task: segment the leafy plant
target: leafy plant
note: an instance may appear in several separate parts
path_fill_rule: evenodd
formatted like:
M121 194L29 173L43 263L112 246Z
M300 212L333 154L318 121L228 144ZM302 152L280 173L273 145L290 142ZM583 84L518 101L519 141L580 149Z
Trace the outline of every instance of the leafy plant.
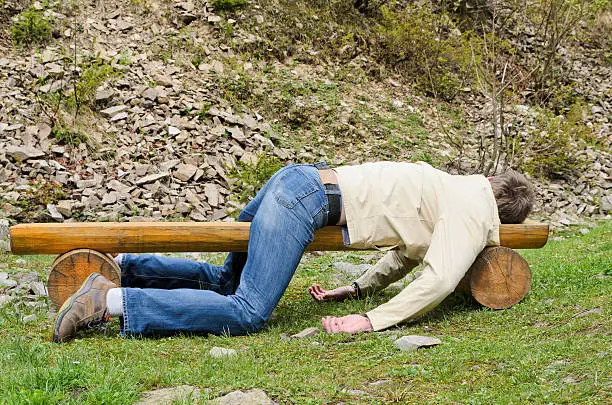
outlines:
M42 44L50 40L52 36L52 25L51 20L45 17L42 12L31 8L25 10L21 13L14 17L11 29L11 34L13 41L16 45L26 47L35 44Z
M98 59L96 59L83 65L83 71L79 76L75 86L75 90L69 98L68 102L71 107L79 103L82 105L89 106L93 104L96 89L108 79L113 77L118 74L111 65Z
M42 205L52 204L66 197L66 195L61 184L55 182L35 181L31 180L29 185L30 186L20 197L16 204L18 206L25 210L29 210Z
M417 83L423 90L447 100L453 99L465 81L471 77L471 55L469 43L465 38L469 38L469 33L458 35L453 34L457 28L448 14L433 11L431 7L423 5L410 5L397 10L385 6L381 7L381 18L377 30L381 38L380 46L375 51L380 59L401 72L415 79Z
M61 143L65 145L73 146L75 147L83 143L87 144L89 140L86 135L78 131L68 128L61 126L55 126L52 130L51 135Z
M247 0L213 0L213 5L216 11L217 10L232 10L238 8L243 7L247 5Z
M530 131L524 143L517 148L517 155L522 156L517 162L522 169L534 175L546 177L561 176L569 171L578 169L581 163L576 157L575 152L577 143L584 141L588 136L589 129L581 122L572 122L546 111L541 111L537 116L534 130Z
M241 206L249 202L270 177L280 169L283 165L279 158L263 154L258 154L256 163L238 161L237 166L229 171L229 176L234 180L231 186L231 192L233 205ZM229 213L236 218L240 212L237 211Z

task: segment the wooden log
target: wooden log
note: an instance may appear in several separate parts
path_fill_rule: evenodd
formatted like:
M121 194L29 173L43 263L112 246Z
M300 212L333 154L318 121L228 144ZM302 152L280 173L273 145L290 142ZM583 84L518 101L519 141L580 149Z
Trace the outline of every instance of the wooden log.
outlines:
M489 247L484 249L461 281L456 290L471 294L477 302L484 306L494 309L501 309L510 307L520 302L526 295L530 289L531 281L531 271L527 262L517 253L510 248L502 247Z
M36 223L16 225L10 228L11 251L16 254L60 254L79 248L88 248L107 253L120 252L140 253L151 252L206 252L247 251L250 223L224 222L195 223L191 222L142 222L126 223L70 223L58 224ZM545 245L548 237L548 225L539 223L526 223L524 224L505 224L500 227L500 235L501 245L512 248L539 248ZM344 246L340 226L330 226L316 231L314 242L309 245L308 250L329 251L352 250Z
M76 249L59 256L55 260L52 264L47 284L48 294L54 304L59 308L64 302L68 298L77 291L88 276L92 273L96 272L101 274L119 286L121 281L121 272L119 267L109 255L89 249Z

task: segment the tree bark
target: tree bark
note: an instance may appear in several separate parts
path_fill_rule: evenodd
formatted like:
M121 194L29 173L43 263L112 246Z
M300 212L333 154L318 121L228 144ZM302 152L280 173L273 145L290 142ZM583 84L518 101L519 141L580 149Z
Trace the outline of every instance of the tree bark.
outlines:
M127 252L132 253L159 252L214 252L247 251L250 227L250 223L240 222L210 222L206 223L184 222L124 222L120 223L74 223L54 224L42 223L20 224L10 228L11 250L13 254L62 254L71 250L81 248L88 248L107 253ZM526 223L522 224L503 224L500 228L500 245L512 248L539 248L545 245L548 237L548 225L540 223ZM340 226L329 226L315 232L315 241L308 246L308 250L329 251L354 250L344 245Z

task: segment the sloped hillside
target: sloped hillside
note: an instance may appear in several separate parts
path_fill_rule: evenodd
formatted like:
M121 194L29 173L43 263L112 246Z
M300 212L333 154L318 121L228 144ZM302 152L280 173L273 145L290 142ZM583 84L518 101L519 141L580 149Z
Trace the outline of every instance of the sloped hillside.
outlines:
M518 10L507 14L493 2L478 2L480 15L462 1L458 9L444 9L430 2L288 1L261 2L236 0L194 1L110 0L49 3L3 0L0 22L0 216L13 222L28 221L219 220L236 211L268 175L285 163L327 160L335 165L384 159L424 160L451 171L466 173L499 171L510 165L532 174L540 196L537 215L560 227L606 217L612 206L610 42L604 31L611 26L609 3L585 11L551 52L551 35L540 33L537 22L520 20ZM508 25L502 28L495 24L503 19Z

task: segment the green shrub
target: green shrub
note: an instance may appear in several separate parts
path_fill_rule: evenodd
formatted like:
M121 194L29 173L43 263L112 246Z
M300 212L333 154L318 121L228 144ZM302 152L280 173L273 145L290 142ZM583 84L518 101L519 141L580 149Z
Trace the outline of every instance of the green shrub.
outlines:
M80 75L76 84L76 96L82 105L92 105L94 100L96 89L108 79L117 75L117 73L112 66L105 62L96 59L83 67L84 69Z
M469 32L462 35L452 34L456 27L449 15L442 12L434 12L432 8L425 5L410 5L397 10L385 6L381 8L380 24L376 27L381 40L380 46L375 49L379 59L397 70L414 79L421 89L447 100L452 100L463 85L471 77L472 51L469 45Z
M546 177L553 177L562 176L574 170L579 170L581 162L575 156L576 145L584 142L589 136L589 129L581 122L574 122L567 120L562 116L556 116L552 113L547 111L541 111L536 118L535 129L529 133L525 143L516 153L523 156L519 163L521 169L535 176Z
M35 44L42 44L50 40L52 36L52 25L50 20L44 16L42 12L31 8L26 10L14 17L11 29L11 35L14 43L19 46L29 46Z
M20 198L18 204L21 208L26 209L33 208L41 205L54 204L58 201L66 198L66 195L61 184L55 182L35 181L30 181L31 188L26 191Z
M55 108L62 108L70 112L78 111L83 107L89 108L94 104L96 89L109 79L115 77L119 74L113 67L106 62L96 59L84 62L80 67L82 70L80 74L71 76L66 90L62 89L46 94L42 97L43 101Z
M247 103L252 97L253 82L250 76L243 71L238 71L235 75L229 76L220 76L219 84L221 93L223 98L232 104L237 103Z
M216 11L217 10L232 10L238 8L243 7L247 5L247 0L213 0L213 5Z
M76 147L83 143L87 144L89 141L88 137L84 134L78 131L61 126L57 126L52 129L51 136L56 139L61 143L65 145Z
M243 205L249 202L270 177L280 169L283 165L279 158L262 153L257 156L257 161L255 164L248 162L247 163L239 161L235 167L229 171L229 175L233 180L230 191L232 196L231 201L236 205ZM239 211L229 212L232 217L238 217Z
M472 55L469 40L470 32L459 34L455 23L448 12L437 10L429 3L419 4L388 2L389 6L377 7L381 2L370 2L366 13L359 13L351 0L340 0L297 2L289 0L280 0L276 2L262 3L260 8L247 10L248 15L243 25L261 40L245 43L237 41L235 49L248 52L262 58L275 58L282 61L288 57L311 64L319 60L325 63L331 59L350 61L361 55L367 55L371 59L415 82L421 89L450 100L472 75L471 62ZM366 73L373 75L380 74L380 70L372 69ZM259 14L263 19L263 23L255 23ZM232 36L226 34L227 40L232 41Z

